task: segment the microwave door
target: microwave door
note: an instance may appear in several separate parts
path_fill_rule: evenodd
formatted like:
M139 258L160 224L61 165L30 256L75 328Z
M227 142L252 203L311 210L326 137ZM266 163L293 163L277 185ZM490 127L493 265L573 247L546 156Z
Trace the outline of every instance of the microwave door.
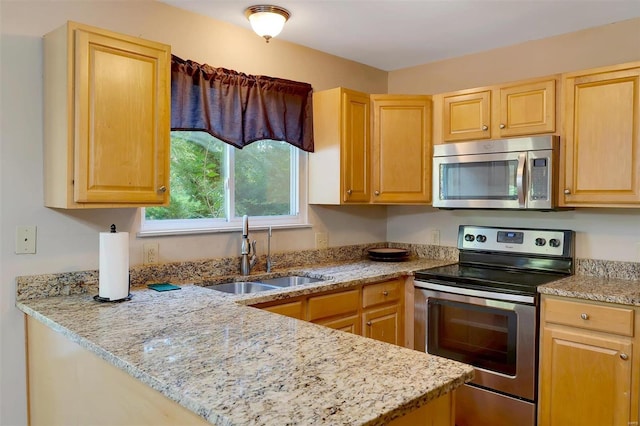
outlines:
M477 208L500 209L517 209L525 207L526 197L526 153L522 152L433 157L433 180L434 184L433 191L433 206L443 208Z

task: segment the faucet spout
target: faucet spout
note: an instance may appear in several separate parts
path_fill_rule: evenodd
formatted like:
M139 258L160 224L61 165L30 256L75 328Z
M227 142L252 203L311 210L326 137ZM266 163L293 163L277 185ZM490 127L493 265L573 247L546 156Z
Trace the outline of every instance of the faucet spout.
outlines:
M249 275L251 270L255 265L257 261L256 250L256 241L250 242L249 237L249 233L248 216L244 214L243 219L242 239L241 248L241 258L240 273L243 275Z

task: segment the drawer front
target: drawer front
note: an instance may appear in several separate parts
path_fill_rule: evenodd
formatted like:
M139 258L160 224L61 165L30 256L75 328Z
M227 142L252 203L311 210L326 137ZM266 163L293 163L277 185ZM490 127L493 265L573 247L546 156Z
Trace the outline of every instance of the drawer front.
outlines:
M326 318L334 316L343 315L358 311L359 303L359 290L355 289L342 292L310 297L308 300L308 307L309 321L313 321L322 318Z
M296 301L270 306L263 308L264 310L286 316L298 319L304 320L304 305L303 300Z
M588 329L591 330L612 333L632 337L634 334L634 310L630 308L576 302L553 299L545 299L544 306L545 313L544 316L545 322L549 322Z
M400 300L404 287L404 281L399 279L397 280L390 281L363 286L363 308L365 308L379 304Z

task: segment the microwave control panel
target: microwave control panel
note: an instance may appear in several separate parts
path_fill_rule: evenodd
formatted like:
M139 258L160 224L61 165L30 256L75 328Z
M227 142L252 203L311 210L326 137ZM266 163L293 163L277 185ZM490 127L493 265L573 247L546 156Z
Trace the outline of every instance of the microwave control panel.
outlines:
M530 160L530 200L548 200L550 195L549 194L550 185L549 178L549 166L548 168L549 158L534 158Z

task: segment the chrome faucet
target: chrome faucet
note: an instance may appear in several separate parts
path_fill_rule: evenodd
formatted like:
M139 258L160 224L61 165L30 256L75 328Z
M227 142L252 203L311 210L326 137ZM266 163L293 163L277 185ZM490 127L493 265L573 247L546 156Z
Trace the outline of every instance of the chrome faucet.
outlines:
M272 227L270 226L269 225L268 232L267 256L266 259L266 272L271 272L271 270L273 266L273 262L271 258L270 250L272 233Z
M256 250L256 241L249 242L249 237L248 216L244 214L243 219L242 234L241 257L241 266L240 271L242 275L249 275L251 270L255 265L257 261Z

